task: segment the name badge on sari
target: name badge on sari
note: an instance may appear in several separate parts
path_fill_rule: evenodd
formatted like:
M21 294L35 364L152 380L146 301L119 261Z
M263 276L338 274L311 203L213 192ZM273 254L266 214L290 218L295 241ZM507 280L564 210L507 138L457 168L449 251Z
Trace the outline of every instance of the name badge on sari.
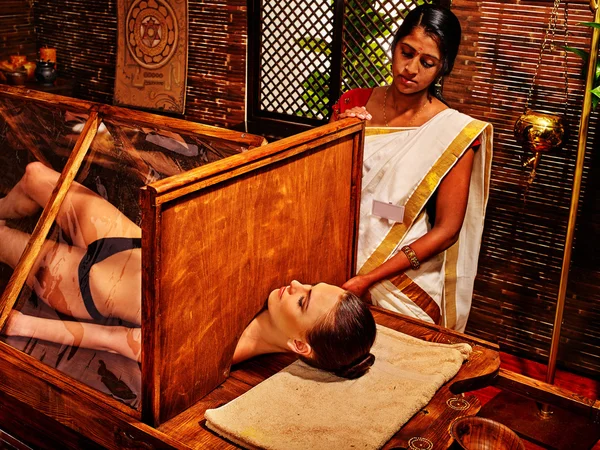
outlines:
M372 213L373 215L396 222L402 222L404 214L405 206L399 206L377 200L373 200Z

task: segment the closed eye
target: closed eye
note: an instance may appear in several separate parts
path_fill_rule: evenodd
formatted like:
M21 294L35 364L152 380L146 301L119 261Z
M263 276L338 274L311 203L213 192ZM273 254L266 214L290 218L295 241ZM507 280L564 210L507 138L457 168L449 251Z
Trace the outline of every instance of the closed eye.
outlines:
M299 305L300 309L302 309L304 300L305 298L306 297L302 296L298 299L298 307Z

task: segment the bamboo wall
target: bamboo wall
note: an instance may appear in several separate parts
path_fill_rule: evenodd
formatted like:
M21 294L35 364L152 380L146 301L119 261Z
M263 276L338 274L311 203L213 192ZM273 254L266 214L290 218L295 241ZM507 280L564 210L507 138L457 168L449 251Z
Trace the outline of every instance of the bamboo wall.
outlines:
M512 136L514 123L523 110L538 58L542 39L552 6L552 1L529 0L491 1L453 0L453 9L463 24L463 43L453 74L444 86L444 94L451 104L466 113L492 122L495 128L494 156L491 191L472 311L467 332L499 343L504 351L546 362L552 332L577 149L578 122L581 110L584 86L581 60L573 54L568 55L569 89L567 115L571 134L565 149L544 156L535 181L523 200L528 171L520 165L525 153ZM592 150L598 149L598 118L596 112L591 120L578 222L559 358L559 363L573 370L592 375L600 373L600 261L597 241L600 211L599 182L600 162ZM544 56L542 67L531 106L558 112L564 111L564 68L559 47ZM569 46L589 49L590 29L577 24L593 20L588 0L568 1ZM562 46L563 5L562 1L557 39Z
M212 125L232 127L244 123L246 46L246 2L242 0L188 0L189 16L189 38L186 119ZM89 100L112 104L117 44L117 0L58 0L48 1L34 0L33 9L39 46L45 45L56 47L59 75L75 78L75 96Z
M9 55L18 53L27 55L30 60L35 60L36 48L36 41L33 17L31 6L31 2L27 0L2 0L0 11L0 60L8 59Z

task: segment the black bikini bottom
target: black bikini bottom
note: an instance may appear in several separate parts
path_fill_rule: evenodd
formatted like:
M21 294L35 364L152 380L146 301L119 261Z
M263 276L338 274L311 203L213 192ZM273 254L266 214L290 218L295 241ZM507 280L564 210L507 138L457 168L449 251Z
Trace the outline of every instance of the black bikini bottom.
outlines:
M141 248L141 238L108 237L99 239L89 244L87 250L80 263L78 269L78 274L80 289L84 304L91 317L96 320L100 320L104 318L96 307L91 294L89 277L91 268L94 264L98 263L115 254L120 252L137 248Z

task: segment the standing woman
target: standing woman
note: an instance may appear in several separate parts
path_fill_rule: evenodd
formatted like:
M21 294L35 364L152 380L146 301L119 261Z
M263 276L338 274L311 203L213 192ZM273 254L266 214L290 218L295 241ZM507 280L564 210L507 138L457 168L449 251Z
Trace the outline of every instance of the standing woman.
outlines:
M416 8L409 13L395 35L392 46L392 66L393 82L388 86L352 90L344 94L334 107L332 121L348 117L355 117L366 120L367 132L365 143L357 265L359 273L344 284L343 288L370 299L376 305L463 332L469 315L488 194L491 163L492 129L491 124L479 121L448 107L438 90L442 78L452 70L460 41L461 29L458 19L449 9L426 4Z

